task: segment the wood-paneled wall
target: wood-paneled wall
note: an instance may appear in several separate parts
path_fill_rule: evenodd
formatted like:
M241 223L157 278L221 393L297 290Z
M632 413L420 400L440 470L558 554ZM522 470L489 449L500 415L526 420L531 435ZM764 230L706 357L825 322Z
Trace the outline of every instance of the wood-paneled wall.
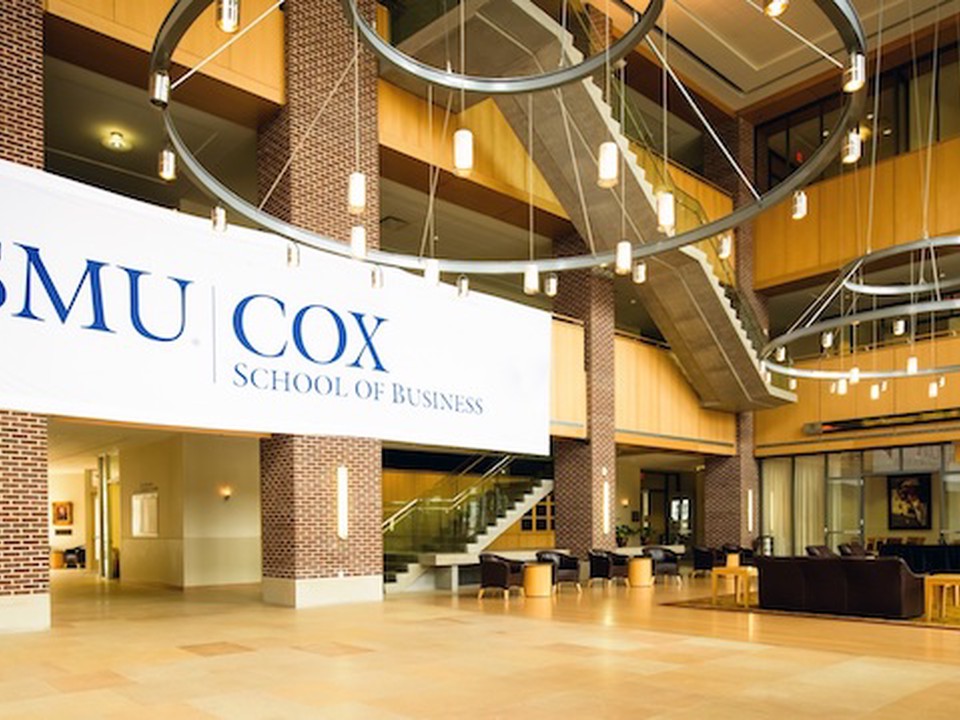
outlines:
M203 69L204 74L277 104L284 103L284 33L282 12L274 11L260 24ZM49 13L142 50L150 52L159 26L171 7L171 0L45 0L45 9ZM192 67L219 47L228 39L215 25L215 9L212 5L197 21L184 38L174 58L175 62ZM242 23L247 24L260 15L272 4L271 0L243 0Z
M617 336L615 343L616 392L616 441L621 444L721 455L735 455L736 439L735 416L730 413L708 410L701 407L698 397L669 352L629 337Z
M554 317L552 332L551 421L551 434L558 437L585 438L587 434L586 401L586 386L584 328L582 324L575 321Z
M453 134L462 124L475 134L475 168L469 180L513 198L527 202L527 152L492 99L487 99L458 114L451 113L444 133L445 108L434 106L432 134L425 100L381 79L379 97L379 128L381 145L401 153L436 165L449 172L453 172ZM566 219L566 213L536 167L534 171L534 203L536 207Z
M875 430L854 431L823 436L808 436L803 433L803 424L875 417L960 407L960 376L947 376L946 385L935 399L928 398L928 385L935 377L921 376L888 381L888 390L877 400L870 400L870 382L865 380L850 386L846 396L829 393L829 382L799 380L798 402L759 412L755 415L755 439L757 455L770 456L877 447L886 447L960 439L960 422L916 425ZM960 362L960 336L916 343L915 350L921 368ZM907 342L858 356L857 364L863 372L875 368L905 368L910 349ZM843 364L837 358L799 362L798 367L811 367L829 370L849 369L852 363L848 354Z
M761 214L755 222L755 284L757 288L768 288L809 277L837 271L844 264L865 253L870 200L870 169L864 168L808 186L809 211L805 220L791 220L791 202L787 201ZM916 240L923 236L923 194L926 152L918 151L886 160L877 164L872 248L876 250ZM934 236L960 232L960 204L956 200L960 187L960 138L935 145L931 170L930 234Z

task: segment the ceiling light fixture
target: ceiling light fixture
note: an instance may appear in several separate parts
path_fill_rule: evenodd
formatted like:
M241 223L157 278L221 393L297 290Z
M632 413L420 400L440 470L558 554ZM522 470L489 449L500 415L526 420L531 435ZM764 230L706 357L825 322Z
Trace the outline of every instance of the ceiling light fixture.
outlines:
M728 232L721 235L720 246L718 253L719 259L726 260L731 257L733 248L733 239L732 232Z
M851 54L848 65L844 72L844 77L843 90L848 93L852 93L857 92L863 88L866 82L866 58L864 54L857 52Z
M523 290L526 295L535 295L539 293L540 289L539 274L539 270L536 264L530 263L525 268L523 276Z
M175 153L172 148L168 146L162 149L159 155L158 162L158 174L161 179L167 182L171 182L177 179L177 158Z
M635 263L633 268L632 279L635 284L639 285L645 283L647 279L647 265L645 261L641 260Z
M870 399L874 401L879 400L881 392L880 384L875 383L870 386Z
M558 294L559 277L557 273L550 273L545 277L544 284L544 294L549 297L554 297Z
M663 233L670 234L674 233L676 222L676 216L675 195L669 190L662 190L656 194L656 200L658 223L658 230Z
M461 274L457 280L457 293L459 298L465 298L469 295L470 289L468 276Z
M792 211L791 216L793 220L802 220L808 215L808 197L806 193L803 189L795 191L792 202Z
M109 132L105 137L102 142L105 147L116 152L126 152L128 151L133 147L122 132L114 130Z
M169 73L165 70L158 70L151 75L149 94L151 103L161 108L166 108L169 103L171 89L171 85Z
M211 210L211 218L213 230L216 232L222 233L226 231L228 226L226 209L222 206L218 205Z
M619 183L619 150L615 142L607 141L601 144L599 149L598 166L598 176L597 185L602 188L613 188Z
M764 5L764 12L768 17L777 18L784 14L784 12L789 8L789 0L765 0Z
M366 206L366 175L361 172L354 172L350 174L348 184L348 212L352 215L357 216L364 213Z
M428 258L425 263L423 278L428 284L436 286L440 281L440 269L439 262L433 258Z
M226 33L231 34L237 32L240 26L240 0L217 0L216 17L216 23L220 30Z
M842 158L843 164L855 164L861 159L862 151L862 136L858 127L849 131L843 143Z
M632 268L632 245L630 241L626 240L621 240L617 245L616 251L615 268L616 275L630 275Z
M356 225L351 228L350 237L350 243L351 253L353 257L359 260L364 260L367 256L367 236L365 226L361 225Z

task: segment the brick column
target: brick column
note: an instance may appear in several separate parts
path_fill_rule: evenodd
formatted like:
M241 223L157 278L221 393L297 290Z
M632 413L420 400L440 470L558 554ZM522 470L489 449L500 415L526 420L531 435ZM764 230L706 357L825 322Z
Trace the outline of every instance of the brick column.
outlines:
M587 437L585 441L557 438L553 440L556 536L557 545L583 557L590 548L614 548L616 477L614 346L615 313L613 280L609 275L589 270L563 273L554 305L556 313L583 320L585 330L585 368L587 375ZM555 243L558 255L578 254L586 251L581 240L575 238ZM603 532L603 483L609 483L610 533Z
M708 457L705 462L704 490L705 494L705 542L712 547L733 542L747 547L759 533L759 470L754 454L754 413L742 413L737 416L737 455L729 458ZM736 283L741 294L750 305L762 327L770 327L766 299L754 291L754 246L753 223L747 223L736 228ZM756 181L755 126L741 118L714 113L711 121L749 178ZM704 174L731 195L736 208L752 202L753 196L715 144L706 140ZM752 490L754 530L748 528L748 499Z
M381 442L367 439L277 435L261 441L261 475L263 542L263 597L268 602L297 607L382 598L381 472ZM265 207L270 213L303 227L346 242L355 219L347 214L346 195L349 174L355 169L354 76L352 70L331 98L326 110L302 145L301 140L354 54L353 34L338 3L314 0L288 0L285 5L287 103L280 113L260 129L258 141L258 181L263 198L296 146L300 146L295 159ZM371 248L379 243L379 158L376 60L363 48L360 66L361 168L368 178L367 212L363 218ZM337 537L336 470L343 464L349 475L349 532L346 541ZM373 0L362 0L361 6L369 18L375 9Z
M47 418L43 416L0 410L0 632L39 630L50 627L49 567ZM0 59L5 70L0 75L0 159L40 168L44 166L43 76L43 0L5 0L0 6Z
M705 461L704 484L704 541L708 546L717 547L726 543L734 543L748 547L759 533L759 476L758 465L754 455L753 413L740 413L737 417L737 455L730 457L707 457ZM749 530L749 517L748 504L751 490L753 494L753 530Z

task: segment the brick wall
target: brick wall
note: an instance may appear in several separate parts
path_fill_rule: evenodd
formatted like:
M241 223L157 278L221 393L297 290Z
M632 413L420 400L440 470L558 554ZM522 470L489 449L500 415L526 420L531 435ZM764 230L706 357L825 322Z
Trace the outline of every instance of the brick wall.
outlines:
M27 595L47 593L49 589L49 563L47 463L47 419L42 416L0 410L0 595ZM40 168L44 165L43 78L43 0L5 0L0 5L0 97L0 159Z
M258 140L258 183L262 199L295 148L300 147L288 171L265 207L269 212L299 226L346 242L355 219L346 212L348 175L355 170L355 74L350 70L339 89L330 94L354 54L353 34L346 23L339 3L311 0L288 0L285 6L286 28L287 104L278 115L260 129ZM373 575L382 573L381 442L367 439L278 435L261 441L261 467L263 534L263 569L264 577L297 580L329 577ZM360 168L368 177L367 211L363 218L370 247L377 247L379 240L379 150L377 128L377 64L371 54L361 45L360 80ZM349 469L350 523L348 540L342 541L336 537L336 467L342 464ZM329 104L310 134L306 133L329 95ZM361 0L361 8L371 18L374 8L373 0Z
M278 435L261 441L260 458L262 480L263 566L265 576L286 579L307 579L343 575L348 576L372 575L382 573L381 496L381 461L379 441L338 438ZM342 541L337 535L337 500L336 471L340 464L348 468L349 520L348 538Z
M704 485L704 541L708 546L717 547L725 543L737 543L747 547L759 533L759 467L754 455L754 413L742 413L737 416L737 455L732 457L708 457L705 462ZM747 501L749 490L753 490L754 516L754 529L750 531L748 525Z
M18 595L47 593L49 584L49 562L47 464L47 419L43 416L0 410L0 595Z
M0 67L4 68L0 76L0 159L40 168L44 166L43 73L43 0L4 0L0 5Z
M615 517L616 477L614 342L615 318L613 280L608 274L587 270L563 273L554 306L557 313L583 320L585 329L585 362L587 374L587 413L588 439L584 441L556 438L553 443L555 487L556 544L582 556L591 548L614 548L615 540L612 525ZM570 255L586 252L580 238L570 238L555 243L557 255ZM610 501L611 533L603 534L603 485L605 481L610 483Z

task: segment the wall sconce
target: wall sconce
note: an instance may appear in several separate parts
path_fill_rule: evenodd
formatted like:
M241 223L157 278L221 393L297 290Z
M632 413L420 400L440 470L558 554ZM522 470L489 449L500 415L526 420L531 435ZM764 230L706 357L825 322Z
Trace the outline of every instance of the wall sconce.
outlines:
M337 536L342 540L346 540L348 536L349 499L348 488L348 470L346 466L342 465L337 468L336 474L337 492Z
M219 487L219 494L223 501L228 501L231 499L233 492L232 486L228 485L224 485Z
M621 501L621 506L624 507L629 507L629 499L627 498L622 498Z

